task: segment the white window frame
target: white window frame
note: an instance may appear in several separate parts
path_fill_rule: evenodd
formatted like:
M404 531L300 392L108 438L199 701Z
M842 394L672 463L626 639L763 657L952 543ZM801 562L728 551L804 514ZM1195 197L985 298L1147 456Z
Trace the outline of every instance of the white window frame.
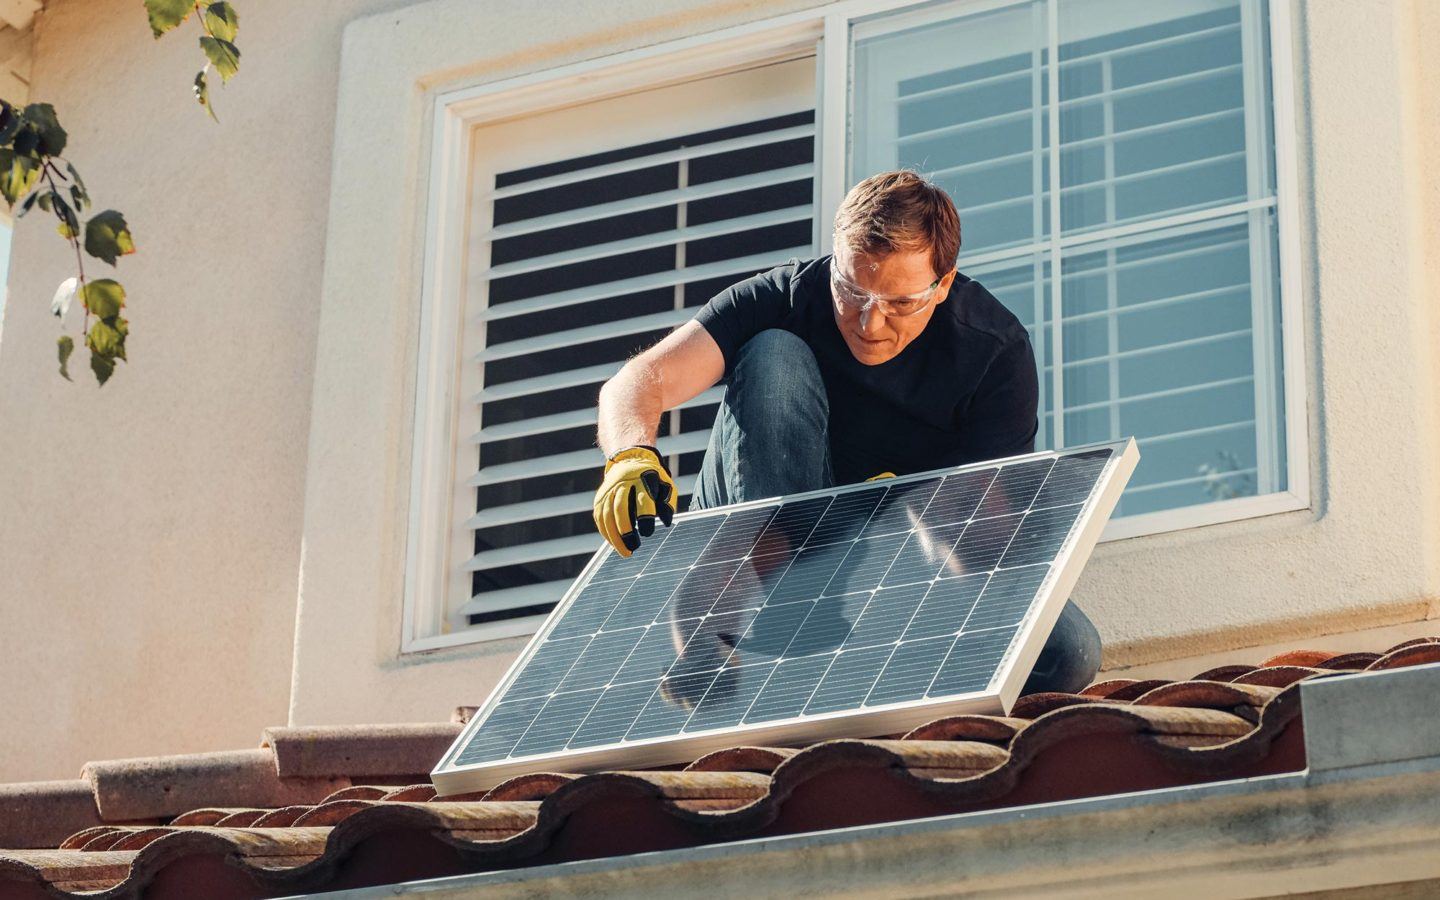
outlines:
M937 7L931 0L846 0L828 5L487 84L436 94L432 111L432 149L423 266L409 511L406 545L401 653L415 653L535 633L545 615L504 620L446 633L447 598L470 591L470 573L454 562L471 557L472 532L462 524L473 515L473 488L454 477L456 453L467 436L456 433L460 403L471 403L459 378L467 325L462 319L466 267L465 224L470 212L468 174L473 126L718 75L756 65L814 55L817 60L816 234L819 253L831 251L830 230L817 224L831 221L844 195L850 96L850 29L854 19L911 8L929 13ZM1100 540L1111 541L1306 509L1310 506L1309 441L1295 129L1293 30L1290 0L1270 0L1270 71L1273 112L1286 446L1287 490L1259 496L1236 498L1111 520ZM1086 233L1085 243L1181 222L1193 214ZM955 0L943 8L955 15L978 13L1031 0ZM1058 22L1058 0L1049 0L1051 23Z

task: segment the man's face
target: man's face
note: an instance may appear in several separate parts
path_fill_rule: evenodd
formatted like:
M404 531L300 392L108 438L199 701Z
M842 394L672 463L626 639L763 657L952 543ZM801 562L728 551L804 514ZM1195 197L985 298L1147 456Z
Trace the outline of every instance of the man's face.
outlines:
M944 301L955 275L953 267L940 281L929 302L920 312L905 317L885 316L874 303L862 312L843 303L834 296L835 287L828 284L837 325L849 349L857 360L866 365L878 365L895 357L924 330L940 303ZM846 248L837 247L830 264L840 276L861 287L885 297L917 294L924 291L936 278L928 251L899 251L883 256L850 253Z

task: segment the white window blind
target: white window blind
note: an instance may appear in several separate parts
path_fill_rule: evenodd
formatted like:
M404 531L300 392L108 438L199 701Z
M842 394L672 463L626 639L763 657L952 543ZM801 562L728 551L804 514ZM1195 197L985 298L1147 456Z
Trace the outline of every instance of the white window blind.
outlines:
M488 261L469 276L485 291L483 345L472 349L465 364L480 367L482 387L473 399L479 428L468 438L477 460L468 484L475 489L474 515L464 524L474 535L474 555L462 564L472 573L471 596L457 614L470 624L548 611L599 544L590 509L604 459L594 445L598 388L634 352L653 343L726 286L793 256L813 255L814 142L813 61L801 61L805 74L802 107L786 114L756 116L739 86L730 104L709 114L719 126L496 172L477 195L489 204L490 227L483 237ZM716 387L663 417L658 443L683 494L688 499L723 388ZM587 136L575 134L570 145L583 148Z
M1272 131L1265 4L1259 0L1039 0L957 17L954 3L878 18L854 27L855 92L849 182L886 168L914 167L948 190L960 208L964 241L958 267L993 291L1029 327L1042 377L1041 445L1063 447L1136 435L1143 455L1116 515L1151 513L1284 489L1286 480Z

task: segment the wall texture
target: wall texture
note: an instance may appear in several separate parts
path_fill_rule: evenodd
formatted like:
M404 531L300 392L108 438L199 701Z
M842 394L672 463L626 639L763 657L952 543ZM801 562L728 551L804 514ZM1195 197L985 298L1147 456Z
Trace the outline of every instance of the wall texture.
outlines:
M310 3L263 0L238 1L243 70L227 87L213 87L220 123L214 125L192 99L190 83L202 62L194 22L159 41L152 38L142 6L132 0L52 0L36 21L32 100L53 102L71 137L66 155L81 172L99 209L119 208L131 224L140 252L121 260L117 276L129 291L130 363L99 389L81 347L72 363L73 384L56 374L55 342L62 329L48 308L57 283L75 273L75 256L38 209L17 222L0 360L0 780L75 777L85 759L252 746L264 726L285 722L289 690L307 439L341 32L351 18L397 5L393 0ZM86 256L87 276L110 276L110 267ZM64 329L78 336L81 309L75 304Z
M32 98L53 101L71 132L73 159L100 204L126 212L142 252L121 261L119 275L131 293L131 364L98 390L82 357L74 385L54 375L55 322L47 301L74 261L41 217L18 223L0 367L0 780L73 777L85 759L248 746L269 723L435 720L459 703L479 703L525 641L518 639L402 657L398 654L429 121L426 100L438 89L491 81L817 5L816 0L548 0L540 4L437 0L243 1L241 76L216 94L218 127L193 105L188 86L199 61L193 33L154 41L133 0L52 0L37 26ZM1108 639L1108 664L1140 663L1440 615L1440 309L1440 114L1440 13L1430 0L1296 0L1302 251L1314 510L1103 545L1075 592Z

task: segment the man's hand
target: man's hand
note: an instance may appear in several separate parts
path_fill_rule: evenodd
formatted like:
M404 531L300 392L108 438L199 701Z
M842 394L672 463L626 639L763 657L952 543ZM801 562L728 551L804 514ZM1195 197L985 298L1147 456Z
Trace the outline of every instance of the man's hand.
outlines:
M641 536L648 537L653 534L654 522L657 517L667 526L671 524L677 492L673 480L653 446L633 446L617 451L606 463L604 479L595 496L592 513L598 530L622 557L628 557L639 545Z

